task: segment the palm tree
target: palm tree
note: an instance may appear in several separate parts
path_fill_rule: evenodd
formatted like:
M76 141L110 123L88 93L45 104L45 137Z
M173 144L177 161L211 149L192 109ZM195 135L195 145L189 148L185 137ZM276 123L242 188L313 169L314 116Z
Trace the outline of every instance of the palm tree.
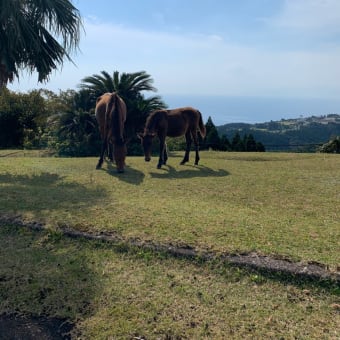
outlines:
M79 87L89 93L93 107L95 106L96 98L106 92L117 92L122 97L126 104L128 112L126 126L127 135L131 137L137 130L141 129L145 121L146 117L152 110L156 109L165 108L166 106L159 96L155 96L145 99L143 92L148 91L156 92L157 90L153 85L153 79L144 71L129 73L124 73L120 74L118 71L114 71L112 75L105 71L101 71L101 74L95 74L91 76L83 78Z
M70 0L60 0L56 1L46 0L0 0L0 90L15 78L19 78L19 70L26 69L32 74L34 70L38 72L38 81L41 82L48 80L50 73L58 67L62 65L65 58L71 61L70 53L76 50L79 46L80 32L82 25L79 11L75 8Z
M118 92L119 95L123 97L134 95L143 91L151 91L155 92L158 90L152 86L153 80L145 71L136 72L132 73L122 73L120 76L119 71L114 71L112 77L107 71L101 71L101 74L95 74L89 77L85 77L80 85L81 88L91 90L93 95L96 97L106 92Z
M51 128L53 123L56 129L57 147L58 152L63 155L80 156L97 155L100 144L100 139L94 115L80 110L78 111L68 111L51 118Z

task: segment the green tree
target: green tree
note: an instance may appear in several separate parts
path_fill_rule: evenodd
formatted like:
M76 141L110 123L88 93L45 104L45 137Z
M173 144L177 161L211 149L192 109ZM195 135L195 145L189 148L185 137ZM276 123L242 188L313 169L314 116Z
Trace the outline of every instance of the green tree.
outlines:
M216 127L213 122L211 117L209 116L207 121L205 125L206 127L206 136L204 141L205 143L206 148L211 148L214 150L218 150L220 147L220 138Z
M249 152L253 152L257 151L257 144L252 134L247 135L246 133L244 136L243 143L245 147L245 151Z
M100 147L100 139L98 130L96 124L94 115L80 110L78 111L71 111L63 113L55 117L56 119L53 121L54 129L51 130L55 137L51 139L50 147L56 150L59 155L70 156L90 156L97 155Z
M231 143L232 151L236 151L240 152L241 151L245 151L245 147L243 142L238 131L237 131L234 136Z
M128 98L133 98L137 95L144 91L152 91L156 93L157 89L153 87L153 79L144 71L137 72L131 73L124 73L120 74L119 71L114 71L112 75L105 71L101 71L101 74L95 74L91 76L83 78L79 88L84 88L90 90L93 94L95 98L106 92L117 92L120 96Z
M100 147L100 138L98 129L94 114L94 108L90 108L88 102L89 98L86 90L74 91L76 90L69 90L65 91L60 91L58 95L50 91L42 91L46 101L46 106L49 114L47 123L47 127L45 131L44 138L47 142L48 147L56 151L59 155L70 156L90 156L98 154Z
M260 142L256 142L256 151L259 152L265 152L266 150L265 151L265 146Z
M319 152L326 153L340 153L340 136L336 136L338 137L333 137L330 141L324 144L319 148Z
M126 127L126 134L129 141L128 146L128 151L129 155L141 154L141 150L140 141L134 132L139 127L141 130L150 111L165 106L158 96L146 98L138 91L143 91L147 89L155 89L151 86L148 87L148 80L150 76L144 74L123 74L120 77L118 72L115 72L113 77L103 71L101 75L95 75L91 77L83 78L85 82L81 83L79 91L69 90L60 92L59 95L46 91L47 105L51 114L47 139L49 140L49 146L56 150L60 155L78 156L80 155L84 156L97 155L100 149L100 138L97 124L94 115L95 104L97 97L106 92L112 92L117 90L124 94L125 98L121 94L128 106L128 111Z
M231 144L229 140L225 134L223 135L222 136L220 140L220 150L223 151L230 151L231 149Z
M112 75L105 71L101 71L101 74L95 74L91 76L83 78L79 87L83 90L87 90L90 97L90 103L94 108L97 97L107 92L117 92L124 100L127 106L128 116L127 114L126 130L129 137L132 138L138 130L142 129L146 118L150 111L166 107L166 106L159 96L153 96L149 98L145 98L143 92L151 91L156 93L157 89L153 85L153 79L144 71L132 73L119 73L118 71L114 71Z
M74 51L78 48L80 35L81 23L81 19L79 11L73 6L71 0L60 0L56 1L46 0L0 0L0 90L15 78L19 78L19 70L26 69L31 73L37 70L39 82L47 80L51 72L63 64L65 58L71 61L70 53Z
M26 94L12 92L5 88L4 88L0 95L0 147L36 147L40 146L40 141L42 133L46 126L47 118L47 113L45 101L40 91L36 90L30 92Z

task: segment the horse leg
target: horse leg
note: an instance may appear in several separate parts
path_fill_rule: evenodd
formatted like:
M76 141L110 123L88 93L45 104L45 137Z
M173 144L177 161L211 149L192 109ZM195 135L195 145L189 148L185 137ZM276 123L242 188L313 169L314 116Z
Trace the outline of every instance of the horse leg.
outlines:
M159 158L157 167L159 170L164 163L165 165L164 160L164 150L166 146L165 143L165 138L161 138L163 137L160 138L159 137L160 141Z
M190 131L189 131L185 134L186 142L186 149L184 157L180 164L182 165L189 161L189 155L191 147L192 140Z
M165 166L168 159L168 157L167 144L165 142L164 150L163 159L163 163Z
M197 133L194 133L193 135L194 139L195 151L196 152L195 159L195 165L198 165L198 163L200 159L199 154L199 146Z
M113 153L113 147L112 143L108 143L107 147L107 151L109 160L113 163L114 162Z
M101 150L100 157L97 164L96 169L100 169L102 165L104 159L104 155L107 148L107 141L105 138L104 141L103 141Z

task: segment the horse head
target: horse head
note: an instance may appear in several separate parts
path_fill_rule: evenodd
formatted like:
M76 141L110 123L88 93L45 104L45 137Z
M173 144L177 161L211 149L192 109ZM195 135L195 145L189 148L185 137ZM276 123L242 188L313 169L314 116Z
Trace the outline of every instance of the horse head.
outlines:
M156 134L157 133L153 132L144 131L144 133L140 133L136 135L140 138L145 158L145 161L149 162L151 160L152 146L152 141Z
M123 144L115 144L114 149L114 157L116 164L118 174L119 173L123 173L124 172L126 153L127 155L127 150L126 143L121 143Z

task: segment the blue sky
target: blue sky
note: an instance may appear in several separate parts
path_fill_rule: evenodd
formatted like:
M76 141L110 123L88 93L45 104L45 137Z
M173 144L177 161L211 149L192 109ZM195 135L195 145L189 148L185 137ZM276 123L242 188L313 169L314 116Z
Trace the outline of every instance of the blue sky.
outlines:
M154 85L169 107L192 105L198 108L206 118L210 115L216 125L237 121L256 122L316 114L340 113L340 0L332 0L150 0L73 0L74 4L80 11L84 21L85 32L82 36L80 51L72 56L76 65L65 63L63 69L52 74L50 81L44 85L37 84L36 75L21 74L20 83L10 84L9 89L21 91L42 87L56 91L77 88L82 78L105 71L133 72L144 70L154 79Z

